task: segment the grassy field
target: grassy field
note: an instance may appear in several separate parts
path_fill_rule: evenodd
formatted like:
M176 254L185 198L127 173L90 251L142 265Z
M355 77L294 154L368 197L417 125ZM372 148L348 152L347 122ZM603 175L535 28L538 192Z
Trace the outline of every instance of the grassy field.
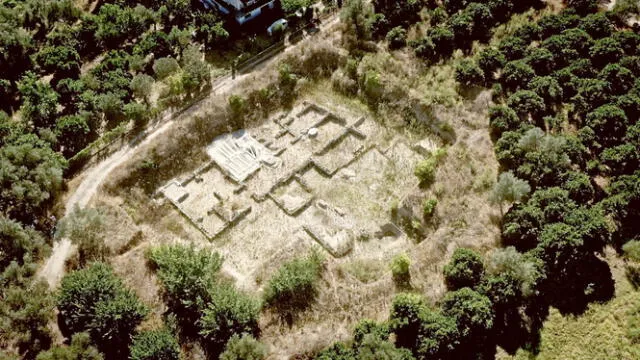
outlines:
M540 349L537 355L521 350L514 357L503 353L496 357L501 360L519 360L532 359L545 360L549 359L588 360L619 359L623 360L640 359L640 344L632 342L627 336L630 313L640 305L640 292L634 289L624 275L624 266L619 264L610 264L616 281L616 296L606 304L592 304L584 314L578 317L568 316L562 316L557 310L552 309L542 331ZM610 262L619 262L615 260Z

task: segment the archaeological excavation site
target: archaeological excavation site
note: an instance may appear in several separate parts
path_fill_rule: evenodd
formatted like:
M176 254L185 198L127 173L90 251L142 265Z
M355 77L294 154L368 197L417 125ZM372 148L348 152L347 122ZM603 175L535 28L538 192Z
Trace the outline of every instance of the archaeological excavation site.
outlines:
M210 160L191 173L175 178L159 189L156 196L159 201L167 201L210 241L219 247L226 263L245 278L251 278L261 262L265 263L296 243L320 247L332 257L371 255L371 245L380 253L391 252L409 240L389 210L420 184L413 174L416 164L436 146L428 140L412 146L399 136L393 137L371 119L343 110L332 111L320 104L305 101L289 112L277 115L255 128L244 129L218 136L206 149ZM378 239L369 244L368 239Z

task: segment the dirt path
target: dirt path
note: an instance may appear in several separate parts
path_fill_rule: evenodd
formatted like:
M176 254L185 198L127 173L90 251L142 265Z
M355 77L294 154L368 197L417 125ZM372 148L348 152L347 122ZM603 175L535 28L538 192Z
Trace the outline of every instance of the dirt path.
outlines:
M215 82L210 95L200 100L179 115L169 114L156 123L155 127L148 129L142 141L133 141L91 168L85 171L85 176L81 183L69 197L66 204L66 216L76 207L84 208L95 194L103 182L115 168L129 160L136 152L140 148L148 144L154 139L163 134L180 118L184 116L188 117L202 110L211 96L230 94L238 83L245 77L252 76L263 70L266 65L274 62L293 49L312 40L315 36L309 36L294 45L286 48L283 52L254 65L253 72L240 75L234 80L227 76L220 78ZM51 288L55 288L65 273L65 262L74 249L74 245L68 239L64 238L54 244L51 255L46 261L40 270L38 275L46 280ZM338 23L340 19L336 16L327 20L319 27L323 31Z

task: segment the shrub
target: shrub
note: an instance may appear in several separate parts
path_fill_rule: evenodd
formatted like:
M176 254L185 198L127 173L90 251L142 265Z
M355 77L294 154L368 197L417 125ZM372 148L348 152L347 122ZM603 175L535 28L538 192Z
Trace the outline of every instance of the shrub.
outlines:
M353 332L353 338L354 346L360 346L363 342L367 336L372 336L378 339L384 340L388 339L390 334L388 324L380 324L372 320L368 319L364 319L359 321L355 328Z
M623 245L622 249L624 254L624 258L627 260L640 263L640 240L632 240Z
M225 350L220 356L220 360L261 360L266 358L268 354L267 347L258 341L250 335L245 334L241 336L235 335L227 342Z
M357 82L345 74L344 70L338 69L333 74L331 78L332 88L336 91L348 96L353 96L357 95L358 90L358 86Z
M169 331L165 329L159 329L161 330L143 331L134 337L130 349L130 360L180 360L180 346L175 336Z
M384 94L384 86L381 79L380 74L373 70L367 70L362 79L362 84L361 89L365 99L371 107L376 108Z
M154 83L154 79L150 76L145 74L138 74L132 78L130 85L131 90L132 90L134 95L139 99L148 102L152 89Z
M436 207L438 203L437 199L425 199L422 204L423 216L424 219L427 220L431 219L433 217L435 213Z
M321 272L323 259L321 258L320 254L315 251L305 258L299 258L284 264L269 281L264 294L265 303L276 310L287 319L290 321L295 314L308 308L315 299L318 291L317 287Z
M164 57L166 58L160 58L154 61L153 69L157 79L161 80L176 72L179 68L178 62L174 58L170 58Z
M457 82L462 85L467 87L474 86L482 86L485 81L485 76L482 70L473 60L469 59L465 59L458 64L455 69L455 77Z
M421 186L427 186L431 184L435 181L435 175L437 164L434 158L429 158L422 161L418 164L414 170L414 173L420 182Z
M393 257L390 267L392 272L392 275L395 281L400 284L406 284L410 278L409 267L410 269L411 262L410 258L406 254L402 253L397 255Z
M484 265L480 256L472 250L463 248L457 248L454 252L453 256L449 263L445 266L444 271L445 280L449 289L454 290L460 289L466 287L470 287L472 288L480 284L484 276Z
M388 32L386 36L386 39L389 44L389 49L398 49L402 48L406 46L406 42L407 32L404 28L397 26L399 27L395 27Z
M57 346L52 348L45 352L42 352L37 355L36 360L65 360L69 359L76 360L103 360L103 356L92 344L89 334L85 333L77 333L72 336L70 346Z

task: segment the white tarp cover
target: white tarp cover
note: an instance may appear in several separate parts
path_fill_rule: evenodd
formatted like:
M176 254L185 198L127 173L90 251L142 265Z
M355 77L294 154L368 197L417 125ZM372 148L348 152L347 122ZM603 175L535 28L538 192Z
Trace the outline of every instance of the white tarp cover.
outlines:
M273 155L266 147L257 141L245 130L239 130L235 132L222 135L216 138L207 148L207 153L231 178L237 182L242 182L248 177L260 168L261 162L265 162L272 161Z

